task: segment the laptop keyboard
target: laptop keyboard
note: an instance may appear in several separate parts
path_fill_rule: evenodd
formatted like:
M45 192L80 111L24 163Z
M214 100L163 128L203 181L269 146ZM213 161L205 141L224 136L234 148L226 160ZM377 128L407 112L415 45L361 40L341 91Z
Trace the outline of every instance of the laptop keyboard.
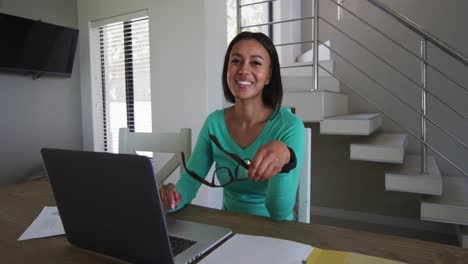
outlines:
M170 236L169 237L170 243L172 248L173 256L175 256L187 249L196 243L196 241L194 241L186 239Z

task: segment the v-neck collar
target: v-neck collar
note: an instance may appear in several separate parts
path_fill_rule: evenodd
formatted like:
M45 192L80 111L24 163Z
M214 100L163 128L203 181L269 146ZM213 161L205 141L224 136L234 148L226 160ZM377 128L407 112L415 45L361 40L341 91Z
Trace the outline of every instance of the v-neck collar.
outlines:
M223 128L225 133L226 133L229 144L236 149L236 151L243 153L247 152L256 145L260 142L267 130L270 125L271 121L277 113L277 111L274 111L263 127L261 131L255 139L250 145L245 148L240 147L238 144L233 138L231 134L228 129L226 121L225 114L226 109L223 109L222 115L223 121Z

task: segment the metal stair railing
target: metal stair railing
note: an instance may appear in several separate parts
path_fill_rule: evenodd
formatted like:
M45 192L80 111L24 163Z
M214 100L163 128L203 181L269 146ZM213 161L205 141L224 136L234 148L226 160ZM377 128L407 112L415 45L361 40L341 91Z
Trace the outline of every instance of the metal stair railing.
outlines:
M314 0L313 9L313 16L296 18L252 25L242 26L241 17L241 9L246 6L250 6L265 3L279 1L277 0L261 1L242 5L241 0L237 0L237 15L238 31L254 27L260 26L280 24L295 21L310 20L314 20L313 33L313 40L309 41L301 41L278 44L274 45L279 46L295 45L307 43L313 43L313 63L307 63L296 65L283 66L280 68L309 67L313 66L313 87L311 91L318 89L319 83L318 72L320 68L350 88L360 97L376 107L381 112L391 120L418 140L421 144L421 173L427 173L427 147L464 175L468 177L468 173L440 152L433 146L427 142L426 127L428 121L468 150L468 146L463 142L431 119L426 115L427 107L426 96L429 94L442 104L461 117L468 122L468 117L460 112L447 102L436 95L427 89L427 68L429 67L454 84L468 93L468 89L449 75L427 61L427 42L429 42L449 56L463 64L463 66L468 67L468 59L459 52L426 31L409 19L398 13L376 0L369 0L367 1L395 19L402 25L416 33L422 38L421 45L421 54L417 55L400 43L396 41L387 34L359 16L347 8L338 1L334 0L327 0L350 14L361 22L380 34L388 40L420 61L421 65L421 83L417 82L396 67L379 56L365 45L331 23L331 22L319 15L319 0ZM351 61L326 44L319 40L320 20L333 28L342 34L406 79L421 89L421 107L420 112L408 103L396 93L392 92L381 83L351 62ZM401 102L409 107L421 117L421 133L420 137L392 117L383 109L360 93L347 82L321 65L319 62L318 49L319 45L324 46L337 56L356 69L367 78L375 83Z
M446 53L466 66L468 66L468 59L463 55L459 52L434 36L412 21L408 18L396 12L379 1L377 0L367 0L371 3L386 13L390 15L406 27L422 37L433 44Z
M356 88L345 81L335 74L331 72L323 66L319 65L320 68L344 84L351 89L360 97L375 107L387 117L400 127L409 133L421 143L433 151L439 156L446 161L457 170L463 174L468 177L468 173L458 166L452 161L436 149L435 147L419 138L417 135L394 118L382 108L375 103L371 100L360 93L358 91ZM419 111L415 110L414 108L404 101L399 97L393 94L386 88L373 78L371 78L366 74L362 72L359 68L356 68L354 64L349 64L357 69L367 77L372 80L402 102L420 115ZM465 143L462 142L457 138L452 135L436 123L427 117L426 118L432 123L459 142L466 148L468 149ZM335 50L331 50L342 58ZM421 171L422 174L426 172Z
M414 57L416 59L421 61L421 57L413 52L402 44L390 37L390 36L379 29L365 20L343 5L338 3L335 3L334 0L326 0L336 5L350 14L355 18L372 29L376 32L377 32L391 42ZM440 74L445 78L453 83L467 92L468 92L468 88L467 88L455 80L438 68L428 62L426 62L427 66L431 68ZM325 21L326 20L322 17L319 18ZM334 26L335 30L336 29L338 28ZM370 1L372 0L367 0Z
M361 42L357 40L347 33L340 29L324 18L320 16L320 19L333 28L341 33L349 39L378 59L392 69L398 73L410 82L420 88L425 90L427 94L429 94L445 106L449 108L462 118L468 121L468 117L462 113L461 113L448 103L426 88L421 84L415 81L410 77L388 62L384 59L368 48ZM421 61L420 57L416 58ZM468 94L468 90L467 91Z
M415 112L421 116L423 114L412 106L402 98L395 93L393 92L378 81L374 78L372 77L363 70L350 61L349 59L345 57L335 50L326 44L322 42L318 42L321 44L326 47L343 60L369 79L385 90L391 95L400 101L404 104L409 107ZM455 136L442 127L437 123L428 117L426 117L427 120L452 138L463 146L468 150L468 146L465 143ZM334 74L330 74L328 70L327 72L335 78L338 76ZM321 68L324 68L322 67L318 66Z
M402 44L394 40L386 34L357 15L345 7L341 4L333 2L333 0L327 0L349 13L354 17L380 34L413 56L421 62L421 80L422 84L417 83L395 67L377 55L360 42L353 38L348 34L338 28L322 17L319 18L332 27L340 32L377 58L399 73L411 82L422 89L421 100L421 109L423 113L419 113L421 116L421 137L426 143L426 138L427 115L426 117L427 103L426 98L428 93L431 95L437 100L450 109L458 115L467 120L466 116L458 111L453 107L427 89L427 67L431 68L440 74L445 78L455 84L466 92L468 92L468 89L433 65L427 62L427 42L429 41L439 48L447 54L452 56L466 66L468 65L468 61L465 57L425 31L415 23L397 13L375 0L367 0L394 17L401 23L424 38L421 42L421 53L420 57L408 49ZM421 147L422 158L421 161L421 172L427 172L427 149L425 143ZM445 134L446 131L442 129ZM453 137L450 133L449 136Z
M376 0L367 0L372 4L395 19L404 26L417 34L422 38L421 43L421 78L423 86L421 97L421 109L423 113L421 121L421 137L425 143L426 141L426 133L427 119L426 115L427 103L426 99L427 97L427 69L428 65L427 58L427 42L430 42L446 54L460 62L466 67L468 66L468 59L460 53L431 34L409 19L398 13ZM422 172L427 172L427 145L422 143L421 148L422 157L421 162L421 168ZM468 176L465 171L461 172L466 176ZM465 87L462 85L460 86L466 91ZM450 77L449 79L453 81Z
M371 3L378 6L382 10L396 18L401 23L422 37L421 46L421 57L417 56L402 44L394 40L386 34L339 3L337 3L332 0L327 0L338 6L392 42L418 59L421 63L421 79L422 85L418 84L405 74L373 52L363 44L341 30L319 15L320 19L350 39L362 48L383 62L388 66L420 88L422 92L421 97L421 112L416 110L396 95L392 94L393 96L401 101L421 116L421 137L416 137L421 143L421 173L427 173L427 149L428 147L449 163L460 172L468 177L468 173L462 169L427 143L426 130L427 120L459 143L468 150L468 148L466 144L426 116L427 105L426 98L428 93L455 113L468 121L466 116L458 111L449 104L431 92L427 88L427 68L428 66L440 73L446 78L461 88L466 92L468 92L467 88L462 85L451 78L436 67L427 62L427 41L433 44L447 54L460 62L465 66L468 66L468 59L441 41L431 35L418 26L413 22L385 6L376 0L367 0ZM347 60L347 62L362 73L363 71ZM409 129L397 123L401 127L410 133ZM335 51L331 51L342 58L345 58ZM369 75L365 74L366 77L374 81ZM378 85L384 88L381 84L377 82ZM394 121L394 119L385 114L388 117ZM356 89L351 89L356 93ZM336 78L338 76L332 75ZM415 135L411 132L414 137Z

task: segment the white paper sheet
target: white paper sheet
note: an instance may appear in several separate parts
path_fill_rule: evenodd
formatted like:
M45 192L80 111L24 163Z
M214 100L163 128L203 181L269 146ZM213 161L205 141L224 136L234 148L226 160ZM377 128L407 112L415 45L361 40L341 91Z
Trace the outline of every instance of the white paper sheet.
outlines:
M52 236L61 235L65 234L65 233L59 214L57 207L47 207L46 205L43 209L33 222L28 228L18 239L18 241L37 238L47 237Z
M285 264L299 264L308 257L308 256L314 249L312 246L292 241L260 236L253 236L240 234L236 234L222 245L199 262L201 264L217 264L221 263L226 264L234 263L238 264L241 263L248 264L246 263Z

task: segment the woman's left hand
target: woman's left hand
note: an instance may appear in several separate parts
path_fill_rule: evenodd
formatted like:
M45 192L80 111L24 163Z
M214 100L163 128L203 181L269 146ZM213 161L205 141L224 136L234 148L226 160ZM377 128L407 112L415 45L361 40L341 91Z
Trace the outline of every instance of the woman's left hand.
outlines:
M257 151L252 161L248 171L249 177L254 181L261 181L269 179L281 171L284 165L288 163L290 159L290 153L288 148L283 142L279 141L272 141L260 147Z

